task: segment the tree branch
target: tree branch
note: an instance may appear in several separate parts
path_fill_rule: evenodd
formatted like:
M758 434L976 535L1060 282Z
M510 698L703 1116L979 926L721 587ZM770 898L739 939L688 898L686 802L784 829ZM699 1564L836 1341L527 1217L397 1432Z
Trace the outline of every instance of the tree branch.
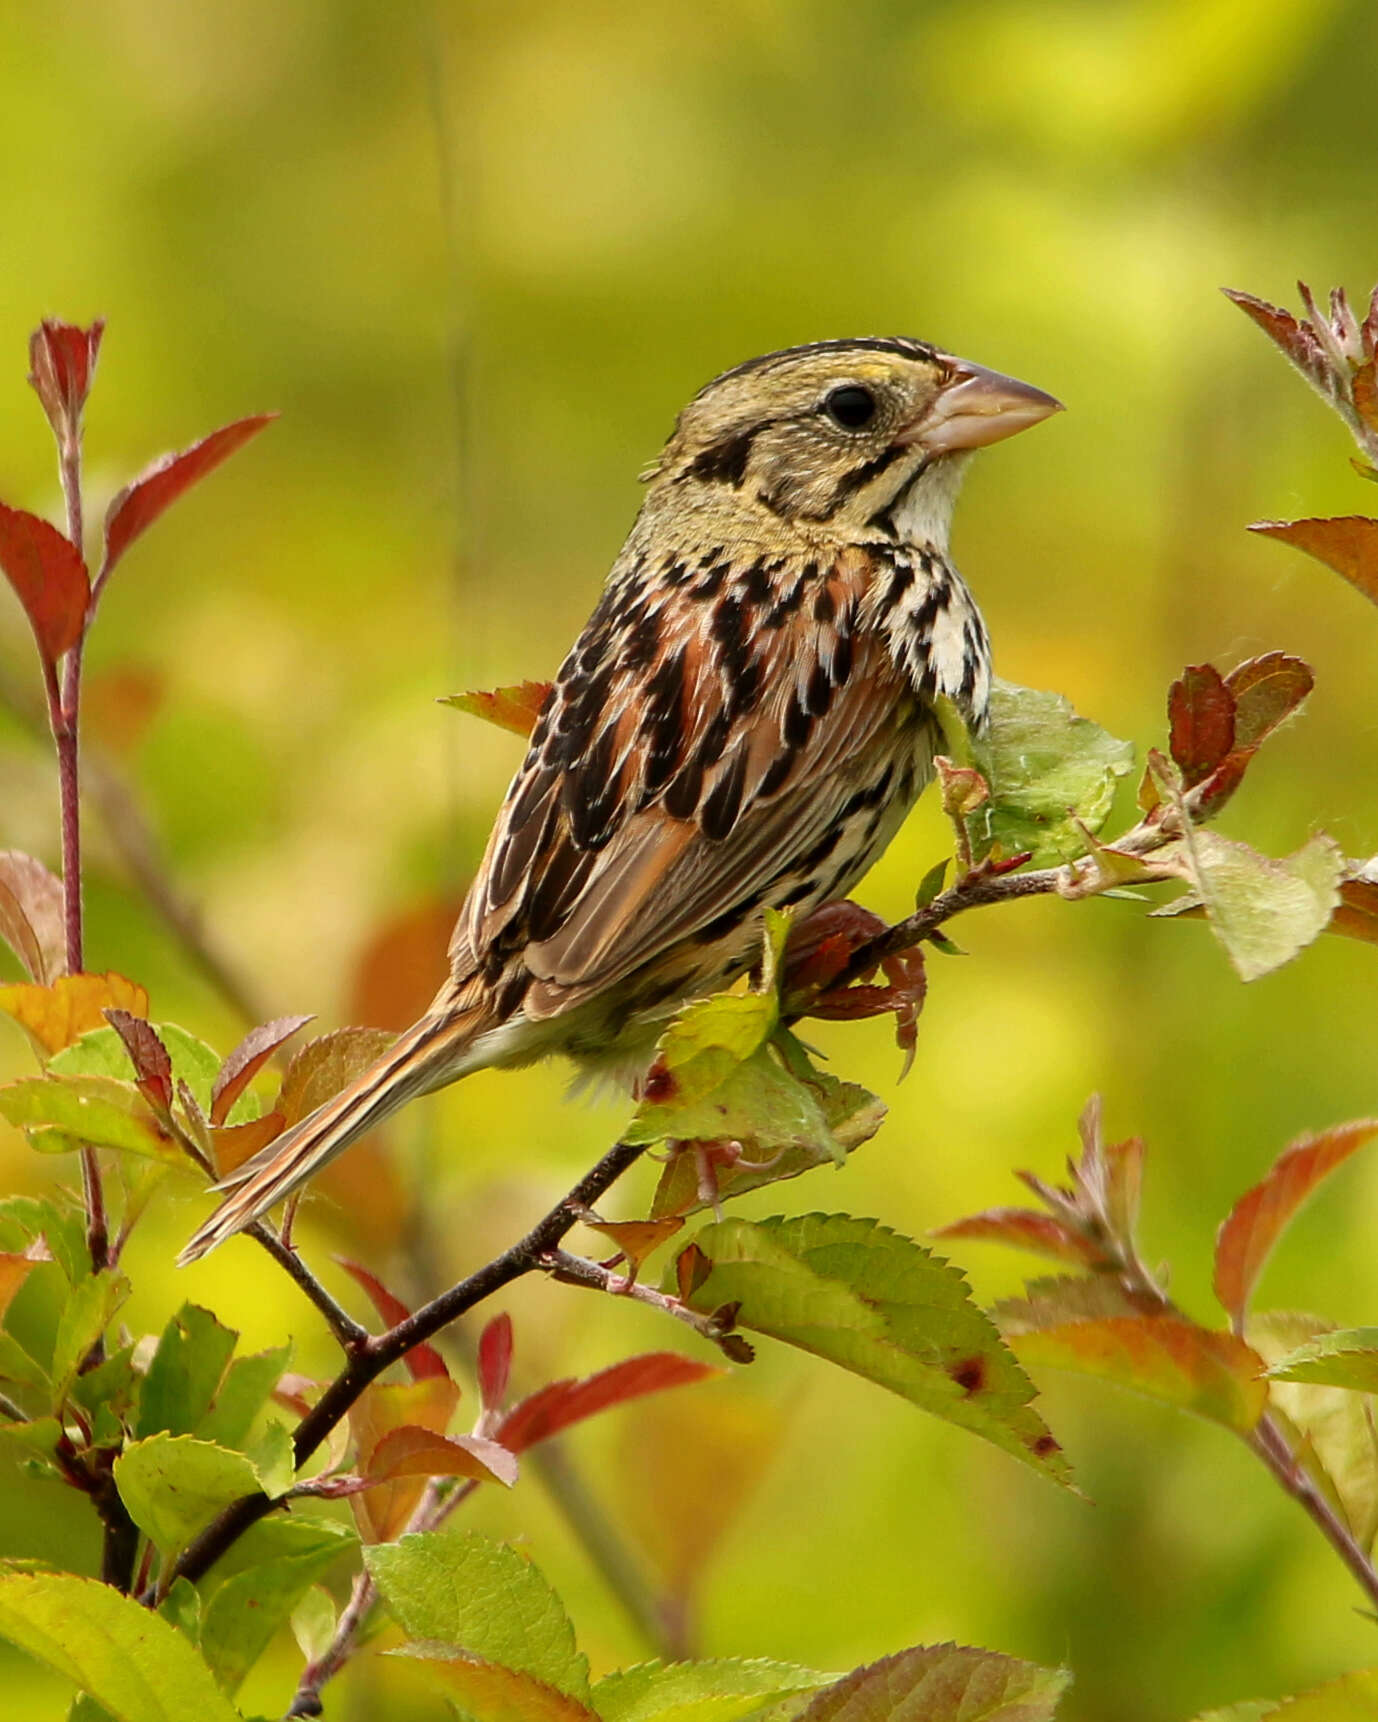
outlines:
M371 1337L355 1351L296 1430L294 1440L296 1467L300 1468L323 1443L372 1381L409 1351L509 1283L540 1267L543 1259L578 1222L578 1211L594 1203L644 1153L644 1147L619 1141L521 1240L386 1332ZM260 1492L239 1498L183 1551L169 1580L181 1575L195 1582L251 1526L279 1504Z

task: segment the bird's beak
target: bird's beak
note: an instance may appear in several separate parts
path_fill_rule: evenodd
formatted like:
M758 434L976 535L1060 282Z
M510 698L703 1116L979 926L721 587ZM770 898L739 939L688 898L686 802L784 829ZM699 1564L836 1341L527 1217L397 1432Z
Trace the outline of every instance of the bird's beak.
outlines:
M902 431L898 441L920 447L934 456L987 446L1012 435L1063 409L1061 401L1023 382L960 359L948 358L952 373L922 417Z

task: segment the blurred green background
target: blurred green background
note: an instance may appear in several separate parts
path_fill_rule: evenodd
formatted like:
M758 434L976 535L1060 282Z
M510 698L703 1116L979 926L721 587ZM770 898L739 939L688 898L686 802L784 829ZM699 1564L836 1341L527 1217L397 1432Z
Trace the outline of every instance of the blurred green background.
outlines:
M687 396L717 370L763 349L835 334L912 332L1057 392L1070 412L978 461L959 509L956 555L986 610L1005 677L1055 689L1140 748L1162 738L1164 690L1183 664L1285 647L1313 661L1319 686L1302 720L1271 745L1223 827L1280 854L1323 825L1354 855L1378 849L1373 611L1319 566L1243 533L1248 519L1364 509L1344 432L1217 288L1292 301L1295 277L1364 294L1378 273L1373 166L1378 14L1367 0L702 0L691 7L519 0L502 7L283 0L176 6L164 0L20 0L0 28L0 497L57 514L52 448L25 379L25 337L42 314L110 319L87 435L91 514L149 456L264 406L284 418L141 542L114 580L90 653L91 720L164 846L169 870L265 1011L387 1022L429 994L441 936L521 744L434 703L439 694L554 672L638 504L636 478ZM690 1590L700 1652L778 1656L838 1670L916 1642L956 1638L1076 1668L1069 1718L1167 1721L1228 1700L1296 1690L1378 1657L1348 1575L1242 1447L1220 1431L1078 1381L1047 1379L1045 1407L1091 1502L1062 1495L987 1447L820 1363L768 1350L751 1371L611 1416L570 1443L580 1475L648 1570ZM1210 1322L1209 1247L1225 1209L1294 1133L1374 1110L1374 953L1337 939L1245 990L1201 925L1149 923L1133 904L1038 901L969 920L964 961L935 960L915 1071L903 1088L885 1024L817 1028L839 1069L882 1092L891 1121L840 1178L824 1171L746 1206L873 1213L912 1235L1015 1194L1014 1166L1057 1175L1088 1092L1104 1092L1109 1130L1150 1140L1145 1254L1172 1262L1173 1292ZM415 1296L488 1257L556 1195L616 1132L617 1107L563 1102L563 1070L470 1080L353 1155L301 1221L306 1249L362 1254ZM208 1302L256 1348L298 1333L298 1368L325 1374L332 1350L296 1293L242 1242L179 1275L169 1260L206 1206L189 1179L154 1210L129 1250L134 1331L157 1329L184 1295ZM227 1049L245 1026L151 911L92 816L88 965L134 974L169 1017ZM1378 1162L1370 1156L1321 1193L1266 1273L1262 1303L1373 1322ZM525 1547L560 1588L598 1671L648 1653L539 1479L481 1498L468 1521ZM682 1339L642 1311L534 1282L511 1296L524 1384ZM84 1502L4 1469L0 1547L92 1570L98 1551ZM0 713L0 843L57 859L48 755ZM366 1651L326 1697L333 1717L398 1716L440 1713L422 1688ZM946 839L925 805L861 894L896 915ZM0 1651L0 1680L18 1715L62 1717L65 1694L25 1660ZM958 1255L983 1299L1009 1293L1038 1264L969 1244ZM4 684L38 692L19 606L0 596ZM0 1126L0 1188L71 1176ZM286 1643L245 1689L247 1707L280 1711L296 1674ZM31 1068L20 1031L2 1031L0 1075ZM627 1214L650 1187L646 1174L608 1206Z

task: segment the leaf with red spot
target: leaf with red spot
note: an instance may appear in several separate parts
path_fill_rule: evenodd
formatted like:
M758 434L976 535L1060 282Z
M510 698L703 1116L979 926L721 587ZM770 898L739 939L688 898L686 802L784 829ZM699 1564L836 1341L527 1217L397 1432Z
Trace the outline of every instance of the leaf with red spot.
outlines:
M948 1239L958 1238L997 1242L1082 1267L1095 1267L1102 1261L1102 1254L1089 1238L1074 1231L1051 1215L1013 1207L996 1207L958 1220L936 1229L932 1236Z
M313 1019L310 1015L282 1017L255 1027L238 1044L226 1058L212 1085L210 1120L216 1127L225 1123L236 1101L257 1073L283 1043Z
M442 702L521 736L530 735L553 684L546 681L526 680L518 684L487 691L472 691L444 698Z
M173 1072L170 1054L157 1032L148 1021L119 1008L107 1008L103 1014L119 1036L134 1067L136 1083L140 1091L153 1107L165 1113L170 1110L173 1093Z
M368 1269L344 1256L336 1256L336 1261L365 1291L381 1319L391 1328L408 1319L412 1311ZM449 1377L449 1372L441 1355L433 1346L423 1342L411 1348L403 1359L413 1380L419 1381L432 1377Z
M112 570L128 548L174 501L278 417L277 413L252 415L222 427L184 451L162 456L113 498L105 518L105 572Z
M32 626L42 659L51 666L80 639L90 599L89 579L80 550L50 522L27 512L0 504L0 563Z
M1250 524L1249 531L1289 544L1324 563L1347 580L1372 601L1378 602L1378 520L1360 516L1347 516L1325 519L1309 518L1293 521L1264 521Z
M1185 785L1190 788L1208 776L1229 754L1235 741L1234 700L1220 672L1208 665L1189 666L1171 687L1168 698L1171 756L1182 772Z
M0 851L0 935L8 943L34 982L45 986L65 973L64 893L61 881L40 861L18 850Z
M506 1396L513 1352L513 1329L510 1316L504 1312L487 1323L481 1333L477 1350L477 1375L481 1401L485 1410L499 1410Z
M644 1395L700 1381L722 1373L720 1369L675 1353L656 1352L634 1356L586 1378L557 1380L520 1402L505 1416L496 1432L497 1439L512 1452L522 1451L591 1416Z
M87 328L47 318L31 336L29 345L30 371L28 381L37 394L60 445L79 438L83 410L94 375L105 324L100 318Z
M1297 1140L1279 1157L1264 1179L1240 1197L1221 1228L1216 1243L1214 1284L1216 1295L1237 1329L1242 1327L1251 1292L1267 1257L1291 1218L1326 1176L1378 1133L1378 1119L1363 1119Z

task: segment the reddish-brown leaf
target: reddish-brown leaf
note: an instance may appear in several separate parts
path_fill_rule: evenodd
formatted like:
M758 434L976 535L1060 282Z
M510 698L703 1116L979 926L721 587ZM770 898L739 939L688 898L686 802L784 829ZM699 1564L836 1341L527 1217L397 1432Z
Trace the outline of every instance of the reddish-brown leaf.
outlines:
M635 1356L586 1378L556 1380L518 1404L507 1414L496 1432L499 1441L514 1452L520 1452L579 1421L640 1396L691 1383L722 1373L718 1368L674 1353L658 1352Z
M344 1256L336 1256L336 1261L365 1291L381 1319L390 1328L407 1319L412 1312L368 1269ZM413 1347L403 1359L413 1380L418 1381L431 1377L449 1378L449 1372L441 1355L434 1347L424 1342Z
M47 318L29 339L30 372L28 381L38 395L60 445L79 434L83 409L93 378L105 324L101 318L86 328Z
M1235 742L1235 702L1223 678L1212 665L1187 666L1180 678L1172 684L1168 698L1171 756L1182 772L1185 784L1189 789L1209 775L1229 754Z
M1354 375L1352 381L1352 392L1355 408L1360 417L1370 430L1378 433L1378 368L1371 358Z
M442 702L522 736L529 736L553 684L545 681L526 680L518 684L489 691L471 691L446 698Z
M488 1322L481 1333L477 1350L477 1377L482 1405L486 1411L500 1410L507 1393L513 1350L513 1329L510 1316L504 1312Z
M1285 354L1305 375L1328 393L1332 392L1331 369L1327 354L1313 330L1288 312L1252 295L1236 290L1224 289L1225 295L1263 329Z
M1102 1259L1101 1253L1088 1238L1077 1233L1050 1215L1013 1207L1000 1207L983 1211L935 1229L932 1235L936 1237L974 1239L999 1242L1081 1267L1096 1266Z
M1235 747L1254 750L1303 703L1314 687L1314 674L1303 659L1275 650L1235 666L1225 678L1226 685L1235 702Z
M51 666L80 639L90 598L89 580L81 552L49 522L38 516L0 504L0 564L28 616L43 660Z
M382 1482L404 1477L462 1476L479 1481L496 1481L510 1487L516 1482L519 1468L516 1455L500 1443L477 1436L450 1437L415 1425L407 1425L391 1430L379 1441L369 1461L368 1481Z
M216 1126L223 1125L236 1101L261 1068L281 1045L313 1018L308 1015L282 1017L252 1029L226 1058L212 1085L210 1120Z
M295 1053L285 1075L276 1105L290 1124L295 1124L338 1093L363 1072L391 1046L396 1037L388 1031L352 1026L336 1030L310 1041Z
M595 1712L571 1696L525 1672L472 1657L466 1652L444 1644L404 1645L403 1653L418 1657L418 1665L432 1685L439 1687L461 1715L485 1718L485 1722L599 1722Z
M1263 1359L1234 1334L1204 1329L1185 1319L1162 1316L1111 1316L1010 1335L1009 1344L1021 1362L1032 1367L1052 1367L1097 1377L1220 1423L1246 1435L1256 1424L1267 1402L1267 1383L1260 1379Z
M447 1378L434 1377L406 1383L371 1383L347 1414L358 1452L357 1470L367 1476L375 1453L390 1431L413 1425L443 1435L453 1415L461 1393L457 1385ZM423 1479L406 1477L383 1485L350 1502L362 1537L371 1542L390 1540L402 1531L424 1488Z
M211 1126L208 1131L218 1175L223 1177L237 1169L279 1136L286 1127L286 1121L280 1112L270 1111L256 1119L232 1126Z
M51 983L65 972L64 900L62 883L42 863L21 851L0 851L0 934L12 948L33 981L43 986Z
M1242 1329L1250 1295L1267 1256L1294 1214L1324 1178L1378 1132L1378 1120L1366 1118L1297 1140L1279 1157L1264 1179L1241 1197L1220 1229L1216 1243L1214 1287L1236 1330Z
M1340 887L1341 902L1332 916L1328 931L1350 937L1363 942L1378 943L1378 883L1363 879L1345 880Z
M1378 602L1378 520L1360 516L1346 516L1326 519L1308 518L1290 522L1266 521L1250 524L1249 531L1290 544L1321 561L1348 580L1372 601Z
M106 1027L104 1013L109 1008L122 1009L135 1016L147 1016L148 998L144 988L114 973L65 975L48 986L21 984L0 988L0 1008L22 1024L45 1053L54 1054L92 1029Z
M276 412L250 416L220 428L186 450L161 457L114 497L105 518L105 569L108 574L129 547L179 496L209 473L277 417Z
M376 928L358 959L352 976L347 1013L350 1021L377 1025L401 1033L423 1014L448 972L447 948L463 902L462 891L438 897L430 897L395 914Z
M118 1008L107 1008L102 1014L119 1035L134 1067L136 1084L151 1105L165 1113L170 1109L173 1092L173 1076L170 1055L155 1029L144 1019Z

